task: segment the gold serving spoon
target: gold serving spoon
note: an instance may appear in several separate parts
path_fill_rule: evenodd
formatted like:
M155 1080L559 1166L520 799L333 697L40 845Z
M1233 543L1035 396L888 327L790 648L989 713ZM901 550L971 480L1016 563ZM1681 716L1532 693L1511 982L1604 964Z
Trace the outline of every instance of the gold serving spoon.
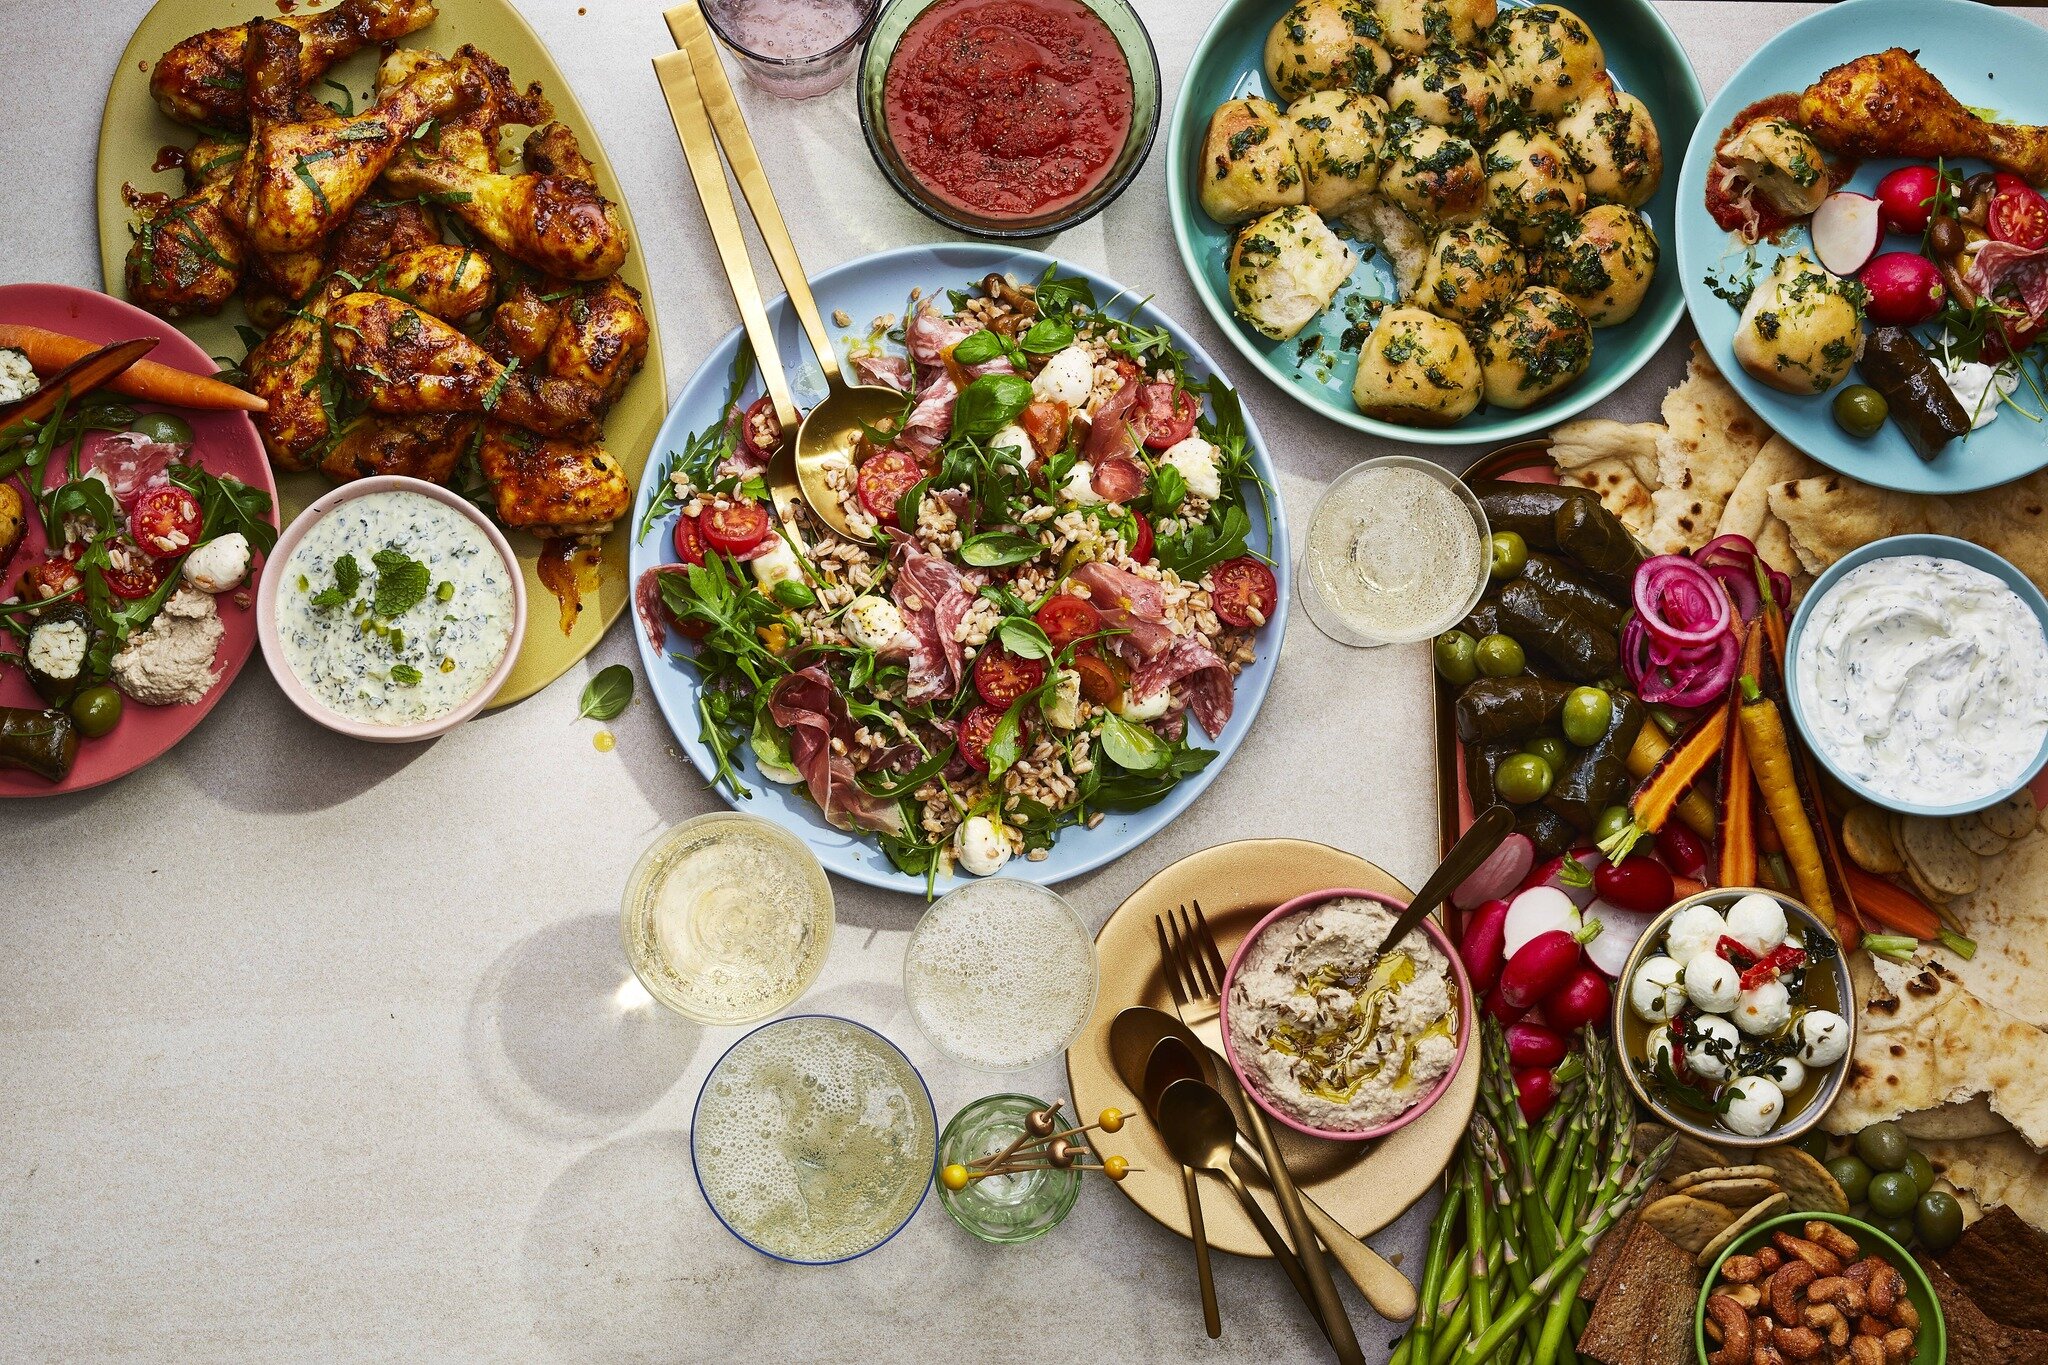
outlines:
M769 483L779 516L789 525L798 495L833 529L854 539L840 495L829 484L827 471L836 464L846 470L846 487L851 490L855 447L865 430L879 428L903 415L907 396L886 386L848 383L710 32L696 0L687 0L664 14L679 52L655 59L655 66L744 321L786 437L769 468ZM807 414L798 414L789 396L719 155L722 148L828 385L826 397Z

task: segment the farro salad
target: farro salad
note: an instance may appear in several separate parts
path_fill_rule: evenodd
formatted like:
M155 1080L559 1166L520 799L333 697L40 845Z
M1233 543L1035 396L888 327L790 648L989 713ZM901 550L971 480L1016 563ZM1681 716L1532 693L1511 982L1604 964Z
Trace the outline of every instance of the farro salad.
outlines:
M1236 394L1218 377L1197 380L1167 332L1112 313L1087 282L1048 272L1033 284L991 274L971 288L910 299L904 318L880 317L847 359L860 378L904 393L901 415L864 434L853 460L827 474L855 536L839 536L805 507L792 537L774 519L763 471L784 436L766 399L743 405L753 361L741 350L718 423L670 453L636 533L643 542L670 521L676 560L647 570L636 585L636 614L658 652L672 631L689 643L673 656L698 672L697 718L718 786L748 798L739 759L748 749L766 778L803 789L832 826L871 835L898 869L932 882L955 871L990 876L1014 856L1044 860L1061 828L1152 804L1216 757L1196 736L1219 737L1232 714L1236 680L1279 602L1275 573L1248 545L1256 515L1271 534L1270 494L1255 471Z

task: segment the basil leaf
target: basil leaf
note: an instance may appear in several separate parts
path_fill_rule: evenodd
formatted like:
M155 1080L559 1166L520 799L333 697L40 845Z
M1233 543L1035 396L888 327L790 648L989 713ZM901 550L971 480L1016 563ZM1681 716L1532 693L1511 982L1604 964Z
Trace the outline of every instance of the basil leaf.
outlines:
M1169 757L1169 747L1164 740L1147 728L1133 724L1114 714L1105 714L1100 734L1106 755L1121 767L1132 772L1148 772L1163 765Z
M1007 567L1029 561L1043 552L1044 546L1035 539L1006 532L992 531L979 534L963 542L958 552L962 561L972 567L985 568Z
M781 605L795 609L804 609L814 606L817 601L816 595L808 585L799 580L786 579L777 582L772 591L772 596Z
M897 509L898 526L905 530L914 532L919 522L923 500L934 482L928 477L918 481L899 498Z
M952 357L963 366L976 366L990 362L1003 354L1001 339L993 331L983 330L971 334L956 344Z
M1046 355L1052 354L1064 349L1073 343L1075 335L1072 324L1062 318L1044 317L1027 330L1020 342L1021 348L1028 353Z
M758 763L764 768L795 769L787 734L773 720L767 707L763 705L757 709L750 737L750 743Z
M1150 500L1150 507L1154 517L1168 517L1178 511L1187 494L1186 477L1174 466L1162 463L1153 473Z
M1040 660L1050 659L1055 651L1047 635L1035 622L1021 617L1011 617L1003 620L996 628L997 637L1008 652L1019 657Z
M1022 716L1025 706L1034 702L1037 695L1036 691L1026 694L1013 702L995 726L985 750L990 782L997 781L1018 760L1021 750Z
M627 665L615 664L603 669L591 679L582 692L579 717L608 721L622 713L633 697L635 686L635 677Z
M955 429L965 435L984 437L993 436L1014 420L1033 399L1031 380L1017 374L990 374L974 379L961 394L955 405Z

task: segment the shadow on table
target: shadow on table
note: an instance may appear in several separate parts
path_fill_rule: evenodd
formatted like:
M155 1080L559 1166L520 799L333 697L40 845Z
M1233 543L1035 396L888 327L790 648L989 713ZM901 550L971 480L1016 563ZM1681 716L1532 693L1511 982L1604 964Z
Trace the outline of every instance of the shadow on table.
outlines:
M344 803L378 785L426 753L437 741L403 744L370 743L330 732L285 702L260 659L252 658L233 689L170 758L200 786L229 807L254 814L299 813L325 810Z
M491 965L472 997L465 1032L465 1053L478 1088L515 1123L547 1136L588 1137L611 1133L631 1123L667 1094L687 1071L701 1041L702 1030L659 1005L642 988L626 962L616 916L588 915L559 922L512 946Z

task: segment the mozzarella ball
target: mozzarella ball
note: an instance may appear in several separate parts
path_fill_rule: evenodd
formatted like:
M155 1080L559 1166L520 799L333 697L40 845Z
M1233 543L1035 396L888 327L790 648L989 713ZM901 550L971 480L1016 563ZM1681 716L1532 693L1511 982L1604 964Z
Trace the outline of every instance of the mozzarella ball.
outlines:
M1579 216L1586 206L1584 183L1561 144L1549 132L1516 130L1503 134L1488 150L1484 158L1489 214L1493 221L1519 236L1524 246L1535 246Z
M1726 920L1715 907L1705 904L1696 904L1681 911L1673 917L1666 931L1667 952L1681 961L1689 961L1699 953L1712 950L1727 930Z
M1135 723L1140 723L1158 719L1164 716L1169 707L1170 691L1167 687L1161 686L1141 699L1127 692L1120 706L1114 709L1122 719Z
M1496 0L1379 0L1379 10L1384 19L1384 44L1395 53L1420 54L1435 48L1468 48L1476 45L1497 14Z
M1573 304L1552 288L1538 286L1527 289L1512 301L1487 331L1484 349L1484 397L1489 404L1508 409L1525 409L1566 387L1587 369L1592 355L1591 327Z
M1032 380L1033 398L1062 403L1072 412L1079 412L1086 404L1091 395L1094 381L1094 357L1086 348L1077 345L1068 347L1051 356Z
M772 547L749 562L749 567L759 588L763 593L772 594L776 586L783 582L804 582L803 566L785 539L779 535L773 537Z
M1381 174L1380 193L1423 223L1448 224L1470 221L1483 215L1486 198L1486 181L1480 154L1471 143L1433 124L1413 124L1390 134Z
M1519 246L1501 230L1484 221L1446 228L1436 236L1418 288L1416 301L1438 315L1467 322L1489 319L1520 293L1526 281L1527 262Z
M1784 1113L1785 1102L1782 1090L1769 1079L1755 1075L1736 1078L1728 1087L1732 1098L1723 1117L1729 1128L1744 1136L1759 1137L1771 1131Z
M1461 50L1442 49L1426 53L1397 73L1389 84L1385 104L1395 119L1416 120L1443 126L1471 141L1485 141L1512 107L1506 80L1483 49Z
M1543 253L1543 281L1572 302L1595 328L1617 325L1635 315L1646 296L1659 262L1661 247L1645 221L1633 210L1614 203L1595 206L1561 231Z
M1236 236L1229 260L1230 291L1234 311L1265 336L1275 340L1289 340L1326 308L1357 264L1355 255L1314 210L1298 206L1280 209L1248 224Z
M1807 1074L1805 1066L1794 1057L1771 1058L1760 1070L1759 1074L1770 1080L1786 1093L1793 1093L1803 1086Z
M1370 5L1359 0L1298 0L1270 29L1264 51L1264 69L1271 88L1284 100L1294 100L1317 90L1346 89L1373 92L1382 85L1393 64L1381 42L1381 23Z
M1653 1028L1647 1035L1646 1046L1646 1057L1654 1073L1660 1066L1676 1071L1678 1062L1675 1056L1676 1044L1673 1030L1668 1026Z
M1845 290L1848 282L1836 280L1802 251L1781 257L1768 278L1754 292L1742 314L1733 341L1734 353L1744 369L1760 382L1792 394L1824 393L1846 378L1863 345L1860 307Z
M1217 464L1218 452L1210 442L1198 435L1190 435L1166 450L1160 457L1161 464L1175 468L1180 473L1191 495L1210 500L1220 497L1221 487Z
M1218 223L1235 224L1281 207L1304 203L1304 187L1291 125L1278 107L1266 100L1250 97L1221 104L1212 114L1204 147L1198 197L1205 212Z
M1029 434L1023 427L1015 423L1010 423L986 442L986 449L992 453L1000 449L1015 453L1005 457L1008 463L1029 465L1037 456L1036 446Z
M230 532L205 543L190 552L183 561L181 575L188 584L211 595L226 592L238 586L247 578L251 562L251 547L245 535L239 532Z
M1640 208L1655 195L1663 170L1660 135L1645 105L1633 95L1618 89L1605 75L1595 82L1594 88L1557 123L1556 134L1578 167L1591 200Z
M1353 386L1353 398L1362 414L1407 425L1435 427L1452 425L1473 410L1480 400L1481 366L1466 336L1456 324L1414 307L1387 310L1364 342Z
M1800 1060L1809 1068L1824 1068L1841 1060L1848 1053L1850 1033L1846 1020L1839 1014L1829 1010L1815 1009L1803 1013L1796 1028Z
M1093 464L1085 459L1077 459L1059 490L1059 498L1064 503L1080 506L1098 505L1106 500L1093 488Z
M976 876L994 876L1010 858L1011 850L1007 837L988 816L977 815L966 818L956 830L953 842L954 857L959 867Z
M1751 1036L1766 1037L1774 1035L1784 1028L1792 1015L1789 993L1781 981L1765 981L1751 989L1742 991L1732 1016L1738 1028Z
M1729 963L1710 951L1699 953L1685 964L1684 978L1687 996L1698 1009L1713 1014L1725 1014L1736 1006L1741 996L1739 972Z
M1752 953L1760 957L1783 943L1787 932L1787 919L1781 903L1774 897L1757 892L1742 897L1729 908L1727 915L1728 935Z
M1800 218L1814 212L1829 193L1829 178L1822 150L1804 129L1786 119L1766 118L1750 121L1718 149L1718 158L1730 166L1779 212Z
M1545 120L1558 118L1592 89L1605 67L1604 54L1590 27L1571 11L1559 5L1543 4L1504 11L1488 35L1497 63L1519 104Z
M906 651L915 643L898 608L888 600L872 594L866 594L852 599L840 619L843 632L853 644L880 653Z
M1304 181L1306 203L1327 217L1339 216L1373 193L1379 182L1381 149L1385 132L1386 106L1377 96L1349 90L1317 91L1291 103L1285 116L1294 126L1294 140Z
M1683 1005L1686 997L1683 968L1677 960L1669 956L1653 955L1641 961L1630 983L1629 994L1631 1009L1639 1018L1652 1023L1668 1022Z
M1685 1056L1688 1069L1702 1077L1716 1081L1728 1074L1739 1044L1739 1035L1734 1025L1718 1015L1708 1015L1696 1020L1688 1036Z

